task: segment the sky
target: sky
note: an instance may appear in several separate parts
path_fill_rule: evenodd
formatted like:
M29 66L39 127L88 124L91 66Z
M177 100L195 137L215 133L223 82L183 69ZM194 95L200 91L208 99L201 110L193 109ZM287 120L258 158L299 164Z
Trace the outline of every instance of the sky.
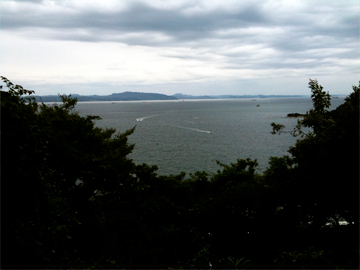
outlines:
M0 36L0 75L40 95L74 94L87 95L106 95L128 91L158 93L170 95L177 93L196 95L255 95L259 94L292 95L310 95L309 79L316 79L331 94L347 95L352 92L352 85L359 85L359 22L360 0L253 0L249 1L237 0L120 0L20 0L14 1L2 0L0 4L1 31Z

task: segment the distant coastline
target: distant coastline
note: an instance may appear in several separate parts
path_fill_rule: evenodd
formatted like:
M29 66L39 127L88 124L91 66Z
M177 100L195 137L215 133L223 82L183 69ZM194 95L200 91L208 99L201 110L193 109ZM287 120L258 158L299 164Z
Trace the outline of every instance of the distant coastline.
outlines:
M78 102L93 101L131 101L154 100L177 100L177 98L175 97L162 94L153 93L131 92L125 92L121 93L114 93L110 95L82 95L74 94L70 95L74 98L77 98ZM61 97L54 95L48 95L46 96L34 96L37 102L61 102Z
M187 95L179 93L178 93L174 95L173 96L179 99L230 99L235 98L233 99L242 98L250 98L254 99L259 98L275 98L294 97L309 97L305 95L264 95L260 94L256 95L209 95L197 96Z
M260 98L275 98L298 97L308 97L301 95L252 95L211 95L195 96L178 93L174 95L167 95L155 93L131 92L125 92L121 93L114 93L110 95L84 95L72 94L72 98L77 98L78 102L99 101L134 101L157 100L178 100L201 99L226 99L249 98L253 98L251 99ZM35 97L36 101L41 102L61 102L61 98L56 95L46 95L40 96L36 95Z

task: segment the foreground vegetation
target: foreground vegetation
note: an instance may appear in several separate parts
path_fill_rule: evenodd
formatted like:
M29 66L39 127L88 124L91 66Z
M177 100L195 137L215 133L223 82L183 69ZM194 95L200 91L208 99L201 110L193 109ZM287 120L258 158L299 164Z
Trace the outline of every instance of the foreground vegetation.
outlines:
M315 80L310 80L313 107L298 123L292 134L298 137L297 143L289 149L289 156L271 157L267 170L262 174L256 173L257 160L241 159L230 165L222 164L222 169L212 176L200 171L187 177L185 173L165 176L157 174L157 166L137 165L126 156L134 149L127 139L134 129L119 133L112 129L103 130L94 126L95 116L82 117L73 109L77 101L69 96L61 96L63 104L51 106L37 103L30 95L34 93L1 77L8 91L1 91L2 141L2 268L235 268L359 268L359 87L353 86L353 91L337 109L329 111L330 97ZM274 133L281 133L282 125L272 123ZM349 225L339 225L344 219ZM310 131L305 133L303 127Z

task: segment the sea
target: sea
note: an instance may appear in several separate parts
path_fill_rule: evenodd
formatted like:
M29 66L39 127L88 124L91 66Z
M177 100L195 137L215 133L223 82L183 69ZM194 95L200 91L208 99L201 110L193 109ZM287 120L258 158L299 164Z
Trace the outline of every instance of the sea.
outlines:
M270 157L288 155L287 150L296 143L297 138L293 137L289 132L293 130L297 123L298 118L288 118L287 113L305 113L313 107L310 97L295 97L293 98L259 98L192 100L146 101L87 102L78 102L75 109L81 116L92 115L100 116L102 120L95 120L95 126L103 128L114 128L121 133L135 127L134 133L128 137L129 143L135 145L133 152L128 157L138 164L158 165L158 175L174 175L184 172L189 176L197 171L204 171L212 175L222 168L216 161L229 165L240 159L250 158L258 162L256 173L263 173L268 166ZM271 122L285 125L284 133L272 135ZM344 103L344 98L332 99L331 110Z

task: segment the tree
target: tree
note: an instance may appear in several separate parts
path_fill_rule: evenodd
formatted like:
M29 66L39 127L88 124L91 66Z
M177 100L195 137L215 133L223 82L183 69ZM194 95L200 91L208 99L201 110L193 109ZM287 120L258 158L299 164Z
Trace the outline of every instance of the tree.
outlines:
M32 97L33 91L12 84L8 79L1 77L9 91L1 91L2 137L2 203L3 235L2 243L6 250L2 262L4 268L191 268L203 268L209 265L220 268L239 266L241 262L251 260L252 267L260 268L283 267L352 267L357 266L358 244L353 232L358 232L358 195L359 87L353 87L353 91L336 110L328 111L330 98L315 81L310 81L314 106L297 125L292 135L300 136L295 145L289 149L290 156L272 157L264 174L256 173L257 160L241 159L229 165L219 163L223 168L213 175L198 171L187 179L184 172L169 176L156 175L157 167L134 163L128 156L134 146L127 143L134 128L119 134L113 129L100 129L95 126L96 116L80 117L75 108L77 100L65 95L60 96L62 103L57 105L38 104ZM325 226L328 221L338 225L341 218L351 222L349 226ZM279 125L273 124L275 134L283 128Z
M100 129L95 126L94 121L100 118L93 116L81 117L74 109L77 101L70 96L60 96L63 104L55 105L38 104L31 96L33 92L14 85L6 78L1 77L9 91L1 91L2 135L2 153L4 157L2 176L2 189L6 190L2 214L3 220L8 221L3 231L9 236L1 242L7 248L1 264L5 268L135 268L158 267L165 268L178 265L189 266L194 265L193 259L195 254L201 253L203 246L196 224L191 221L192 213L189 209L193 209L189 194L190 187L184 182L185 173L161 177L156 174L157 167L144 164L136 165L127 156L133 149L133 145L128 144L127 138L133 132L134 128L119 134L113 129Z
M300 137L294 146L289 148L290 157L272 158L270 165L265 173L265 177L270 184L276 186L282 180L281 187L286 195L279 202L280 209L279 214L289 219L293 218L299 236L306 240L318 249L325 249L324 242L328 245L326 249L332 250L333 254L328 256L339 256L338 260L349 260L343 263L348 267L357 267L357 263L353 256L358 252L358 241L348 240L348 246L346 251L338 249L340 242L351 234L358 234L359 214L358 198L359 192L359 87L353 85L353 92L345 99L345 103L330 112L329 109L331 96L323 91L323 87L315 80L310 80L309 85L312 92L313 109L309 110L303 119L299 121L292 134ZM340 219L349 222L348 226L331 230L325 224L331 224L338 228ZM273 133L279 133L283 127L273 123ZM300 267L297 265L285 265L282 267ZM308 128L307 133L302 128ZM290 260L294 260L294 256Z
M136 182L134 175L136 166L127 156L134 147L127 144L127 137L134 129L129 130L122 134L116 134L114 129L103 130L95 127L93 121L100 118L91 116L81 117L73 110L77 100L67 96L61 96L63 104L52 106L38 103L30 96L34 91L27 90L18 85L14 86L7 78L1 77L9 91L1 91L2 134L1 138L3 159L2 174L2 187L6 190L3 208L3 220L11 220L11 224L6 228L8 237L6 244L9 255L5 257L3 265L20 268L39 268L50 267L63 268L75 265L81 268L90 266L82 262L79 246L84 246L84 242L79 245L81 234L89 233L91 223L96 223L96 215L91 221L88 213L100 208L98 198L103 194L115 197L124 192L125 188L134 186ZM24 94L30 97L23 98Z
M345 103L332 111L326 110L330 105L331 96L323 91L323 87L315 80L310 80L309 85L312 92L313 109L309 110L303 119L299 121L293 132L293 136L300 136L295 145L288 150L291 155L291 161L294 165L293 169L296 175L296 181L293 181L298 194L307 199L302 202L303 206L307 205L309 211L314 212L308 217L313 216L313 222L316 215L322 225L332 220L338 222L340 217L351 223L358 223L357 198L358 183L359 123L359 87L353 86L353 92L345 99ZM279 132L282 128L273 123L274 132ZM274 166L270 166L267 174L275 170ZM303 131L304 127L309 129L308 133Z

